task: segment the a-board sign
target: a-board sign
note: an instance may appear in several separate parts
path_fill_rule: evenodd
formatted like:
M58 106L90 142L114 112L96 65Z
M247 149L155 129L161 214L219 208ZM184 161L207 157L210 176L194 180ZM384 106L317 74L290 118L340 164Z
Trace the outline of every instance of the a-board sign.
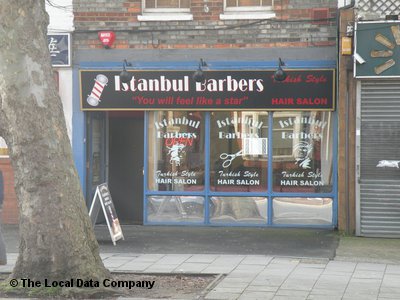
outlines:
M116 241L120 239L124 239L121 227L116 212L109 189L107 183L104 183L97 186L90 209L89 214L94 228L96 221L101 206L103 211L113 244L116 245Z

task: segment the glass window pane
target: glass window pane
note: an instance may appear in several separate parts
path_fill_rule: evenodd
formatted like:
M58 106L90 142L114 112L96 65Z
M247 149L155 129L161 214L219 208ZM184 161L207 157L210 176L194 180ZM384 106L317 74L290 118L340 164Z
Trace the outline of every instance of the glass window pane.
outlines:
M268 6L272 6L273 0L226 0L226 7L253 7Z
M239 5L240 6L260 6L260 0L240 0L238 1Z
M145 4L146 8L156 8L156 1L154 0L146 0L146 3Z
M268 112L215 112L211 114L211 134L210 139L211 143L210 160L210 186L213 191L227 191L231 192L240 191L246 191L253 192L266 191L267 187L267 170L268 128Z
M333 139L332 116L331 112L279 112L274 113L273 128L273 180L274 184L273 189L277 192L305 192L309 193L316 192L331 192L333 179Z
M149 114L148 153L148 189L156 191L194 191L203 190L204 186L204 141L205 137L204 126L204 113L194 112L158 111Z
M263 197L211 197L210 206L210 221L213 223L234 223L238 222L247 223L266 223L267 219L267 198Z
M92 151L91 155L92 173L92 179L91 186L95 187L103 182L104 178L102 175L102 171L103 158L102 158L104 142L103 133L104 135L103 126L103 120L100 118L92 117Z
M180 8L190 8L190 0L181 0L180 3Z
M273 224L283 224L326 225L332 224L332 206L333 200L330 198L294 198L278 197L273 199Z
M204 222L204 198L199 196L149 196L147 199L147 220L150 222Z
M190 8L190 0L146 0L145 6L147 7L145 8L156 8L160 9L167 8L169 9L174 8Z
M272 4L273 0L262 0L262 4L260 5L265 6L272 6Z
M157 0L157 8L179 8L179 0Z

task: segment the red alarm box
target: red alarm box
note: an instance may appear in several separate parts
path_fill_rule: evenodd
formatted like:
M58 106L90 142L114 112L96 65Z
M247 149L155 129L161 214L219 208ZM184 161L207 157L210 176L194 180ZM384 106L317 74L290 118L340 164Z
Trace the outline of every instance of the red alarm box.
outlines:
M99 33L98 31L98 36L101 42L106 49L109 49L113 44L115 40L115 33L112 31L100 31Z

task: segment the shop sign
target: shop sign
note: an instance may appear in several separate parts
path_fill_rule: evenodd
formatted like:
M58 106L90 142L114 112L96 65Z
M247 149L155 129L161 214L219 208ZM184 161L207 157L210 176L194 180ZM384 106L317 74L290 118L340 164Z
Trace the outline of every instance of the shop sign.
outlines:
M196 82L192 79L193 71L129 71L133 77L129 83L122 83L119 75L121 71L82 70L80 74L81 94L81 110L239 110L324 110L331 111L335 109L335 69L325 69L323 70L285 70L289 76L282 82L278 82L273 79L274 70L206 71L206 78L204 82Z
M47 39L48 47L50 54L52 66L59 67L67 67L71 66L71 55L70 34L68 33L60 33L56 34L48 34Z
M360 22L356 23L356 39L354 59L354 75L358 78L377 78L400 77L400 69L399 65L400 59L400 21L384 21L382 22Z

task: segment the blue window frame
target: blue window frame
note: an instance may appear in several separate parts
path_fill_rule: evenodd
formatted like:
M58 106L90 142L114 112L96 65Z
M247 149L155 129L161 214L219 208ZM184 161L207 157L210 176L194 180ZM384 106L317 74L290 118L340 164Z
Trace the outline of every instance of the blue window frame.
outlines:
M176 225L247 226L283 227L288 226L334 228L337 223L337 149L336 114L332 112L256 112L254 116L262 117L264 121L249 119L252 112L237 112L242 118L242 125L240 142L243 151L239 159L246 163L246 157L256 156L266 170L266 177L252 182L245 190L236 184L248 184L240 179L236 180L235 175L241 173L231 173L232 177L227 181L228 189L216 189L211 182L214 172L212 163L217 142L213 133L215 124L211 124L215 112L202 112L204 123L204 155L201 159L204 164L204 181L198 189L185 188L160 190L149 186L149 174L155 170L149 164L149 157L154 143L149 147L150 122L151 115L158 112L145 112L145 138L144 217L144 224ZM247 138L252 139L251 133L244 127L251 122L259 130L250 149ZM310 144L320 149L311 155ZM276 168L277 162L287 164L283 169ZM317 139L315 143L303 143L313 138ZM325 160L313 156L321 156L321 150L326 157ZM279 139L279 137L291 137L289 141ZM230 148L228 152L237 153L234 148ZM220 146L217 155L224 150ZM256 176L263 172L255 171ZM306 159L308 154L312 161ZM299 146L304 146L302 152ZM259 186L254 187L254 182Z
M273 140L268 144L267 181L267 190L262 192L221 192L210 190L210 151L211 147L210 134L210 126L211 112L204 112L205 135L204 156L204 189L200 191L155 191L148 188L148 178L144 175L144 224L175 225L246 226L286 227L284 226L331 228L337 226L337 116L335 112L331 113L333 125L332 130L332 145L329 150L332 155L332 187L329 191L325 190L313 193L301 192L279 191L273 188L273 141L274 112L269 112L268 121L268 136ZM171 222L165 221L157 222L148 220L147 215L149 208L145 200L152 196L175 196L198 197L203 199L203 212L201 221L191 222ZM285 208L291 200L297 198L297 206L310 198L317 199L316 203L310 203L310 205L326 204L327 200L331 199L332 208L330 217L332 221L330 224L317 224L283 223L274 221L274 215L273 211L274 205ZM266 205L265 222L235 222L227 219L222 222L212 222L210 204L214 201L237 201L243 198L252 198L261 203L266 199ZM74 101L74 117L73 146L75 160L83 188L87 188L84 181L86 177L85 159L86 147L82 140L85 140L85 119L84 114L80 109L79 101ZM234 62L227 61L212 64L216 70L243 69L257 69L261 68L272 69L276 67L276 62ZM193 64L185 62L158 62L153 64L147 63L137 63L136 68L141 69L193 69ZM291 68L331 68L335 66L335 61L290 61ZM113 63L86 62L80 64L80 68L85 69L111 69L120 70L120 63ZM148 146L147 142L149 133L148 122L150 112L145 112L144 151L144 166L145 175L149 173L148 158ZM75 86L79 86L79 79L78 68L74 73L74 80ZM74 89L74 97L79 100L79 89ZM200 200L195 198L195 202ZM172 201L178 202L174 198ZM214 199L218 197L223 199Z

